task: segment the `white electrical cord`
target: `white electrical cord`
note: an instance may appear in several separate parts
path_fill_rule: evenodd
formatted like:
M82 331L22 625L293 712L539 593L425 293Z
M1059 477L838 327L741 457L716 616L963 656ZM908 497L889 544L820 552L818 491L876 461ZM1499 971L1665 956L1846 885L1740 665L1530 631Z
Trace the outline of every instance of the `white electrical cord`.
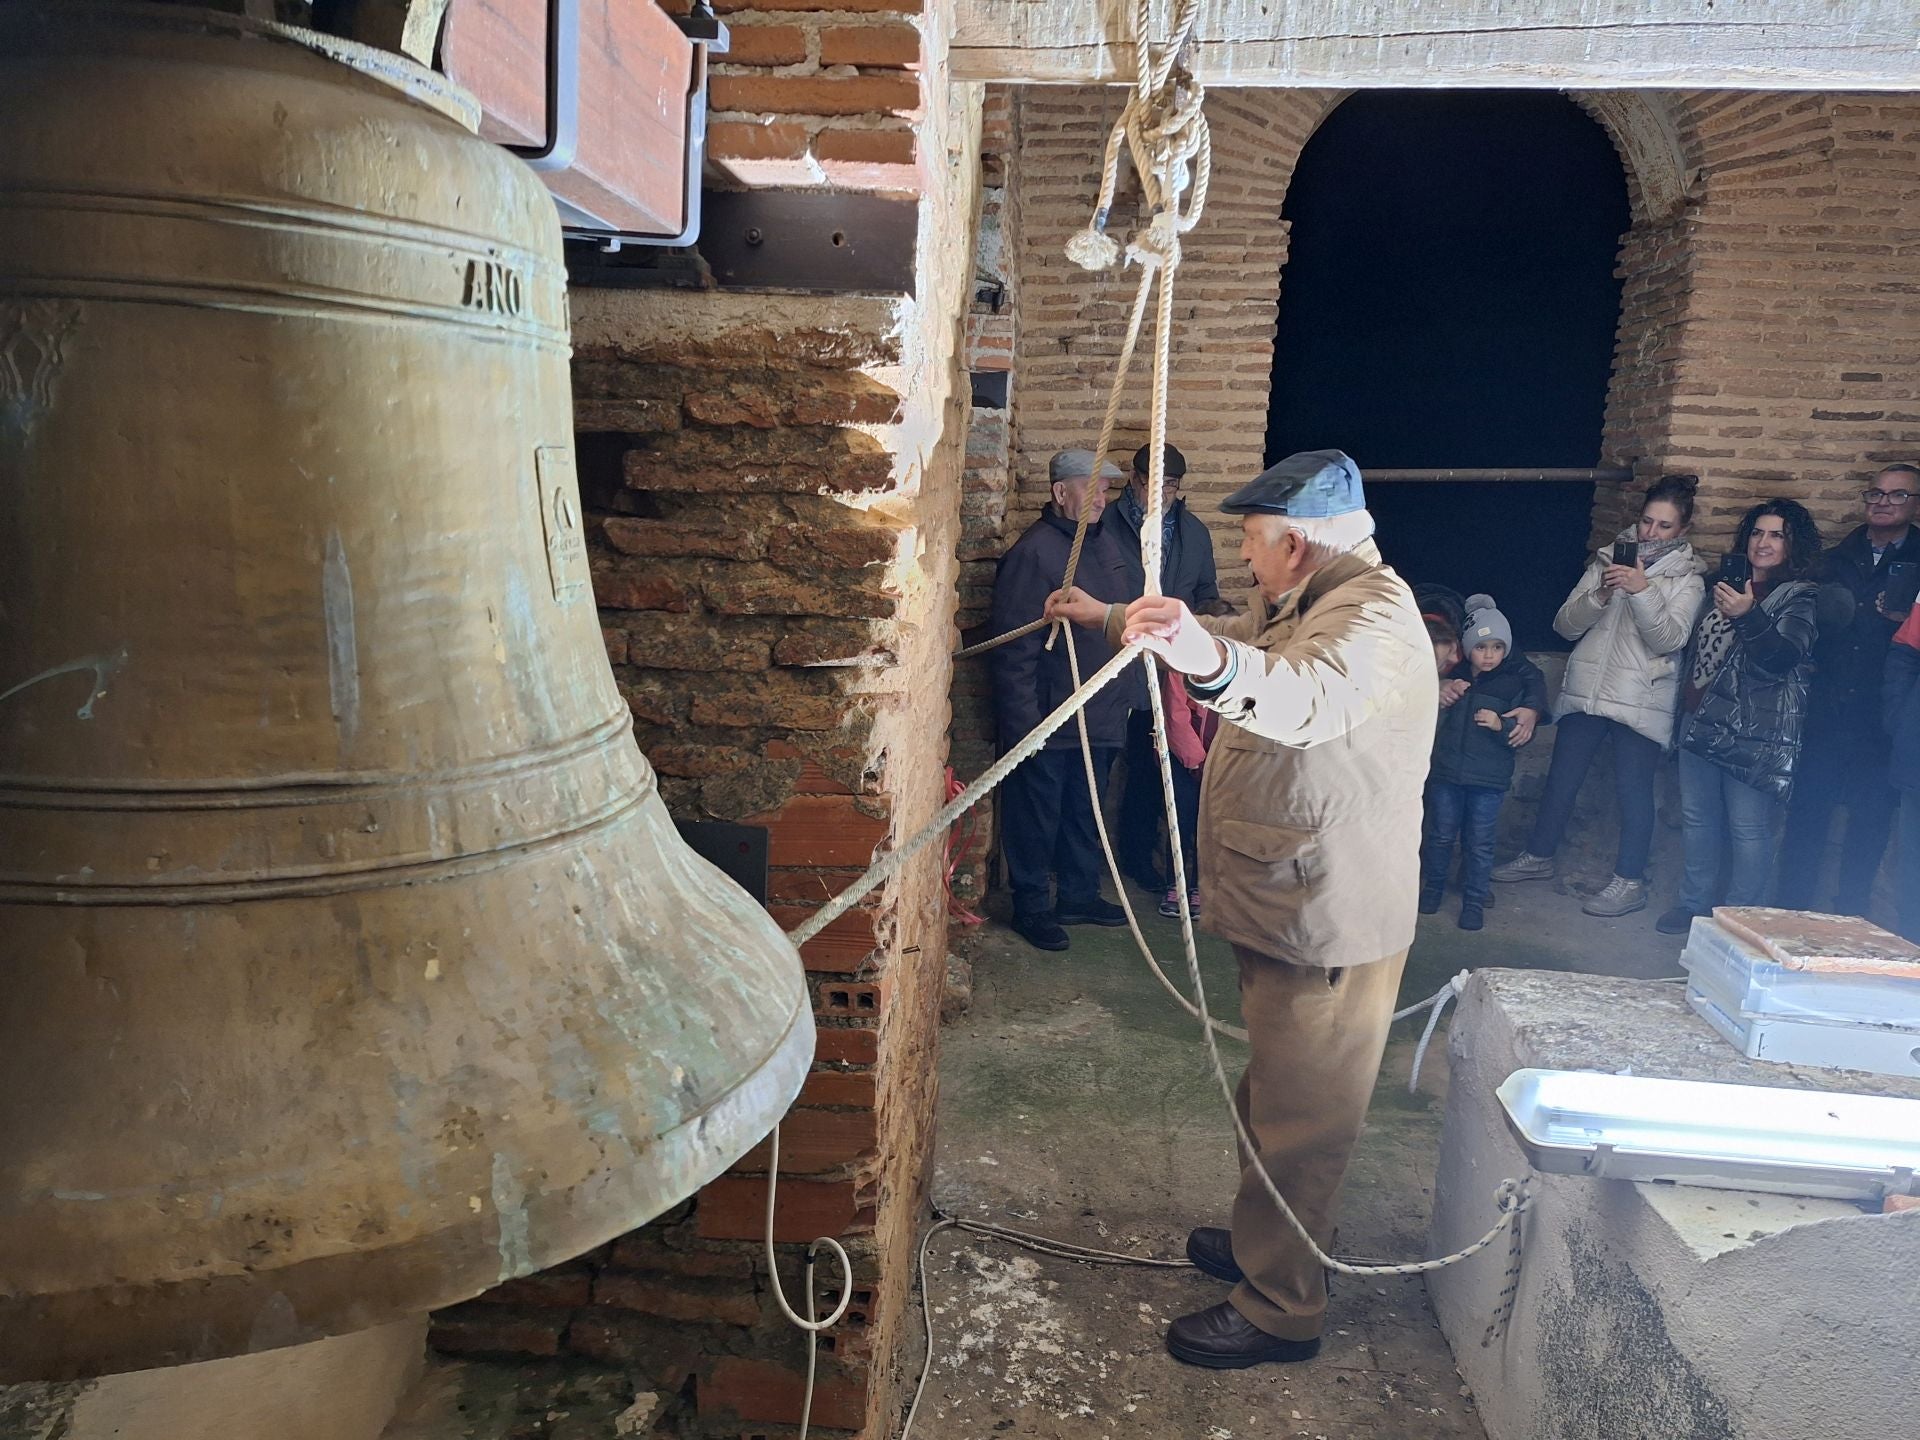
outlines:
M777 1123L772 1132L769 1162L764 1242L772 1293L785 1318L807 1335L807 1358L805 1385L798 1440L806 1440L816 1379L818 1334L842 1320L852 1300L853 1280L850 1259L836 1238L822 1236L809 1243L803 1272L807 1313L804 1319L789 1305L778 1272L774 1241L774 1223L780 1148L780 1130ZM813 1270L817 1253L823 1247L831 1251L840 1269L842 1286L839 1302L827 1319L817 1320L814 1315Z

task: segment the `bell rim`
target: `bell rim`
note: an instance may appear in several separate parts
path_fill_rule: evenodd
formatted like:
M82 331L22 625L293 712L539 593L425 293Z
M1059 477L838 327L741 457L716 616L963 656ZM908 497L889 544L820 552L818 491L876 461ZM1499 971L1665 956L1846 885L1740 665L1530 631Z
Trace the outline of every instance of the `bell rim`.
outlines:
M473 1299L502 1282L552 1268L644 1226L724 1174L765 1138L796 1098L815 1057L812 1011L802 990L784 1031L763 1060L715 1102L654 1138L622 1171L654 1186L633 1185L611 1202L603 1179L600 1199L579 1207L567 1203L594 1186L589 1180L545 1196L516 1215L529 1236L546 1235L546 1243L509 1257L499 1210L488 1206L462 1226L441 1228L396 1245L310 1257L273 1271L244 1270L141 1287L94 1286L41 1296L0 1296L0 1384L65 1381L169 1367L261 1352L369 1329ZM404 1260L444 1276L435 1284L428 1275L406 1293L383 1296L376 1281ZM301 1323L295 1292L334 1312L332 1319ZM501 1254L498 1270L471 1257Z

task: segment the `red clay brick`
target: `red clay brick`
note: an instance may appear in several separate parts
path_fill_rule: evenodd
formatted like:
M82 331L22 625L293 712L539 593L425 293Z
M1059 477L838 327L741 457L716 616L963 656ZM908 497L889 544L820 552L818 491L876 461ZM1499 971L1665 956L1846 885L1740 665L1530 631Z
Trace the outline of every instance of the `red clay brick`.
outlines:
M827 981L816 986L816 1009L821 1015L859 1019L878 1019L885 1011L892 987L888 980L869 982Z
M650 1227L621 1238L614 1246L607 1264L614 1269L750 1283L755 1275L755 1258L752 1254L724 1251L670 1249L658 1242Z
M871 955L877 946L875 912L856 908L828 924L818 935L801 946L800 951L806 970L839 974L851 973ZM815 912L806 908L773 906L769 912L783 930L791 930L808 919Z
M435 1349L450 1354L510 1354L540 1356L557 1356L569 1319L569 1312L556 1310L523 1310L505 1306L463 1306L434 1315L428 1343Z
M806 1106L832 1106L873 1107L877 1102L876 1079L871 1073L828 1070L816 1070L807 1077L797 1103Z
M874 1211L861 1203L854 1179L821 1181L782 1179L776 1198L774 1237L780 1243L805 1243L823 1235L838 1237L872 1229ZM761 1240L765 1232L766 1180L722 1175L699 1193L695 1222L701 1238L717 1240Z
M921 61L921 35L914 26L903 21L856 26L835 26L821 30L821 65L850 65L865 68L917 68Z
M539 1308L571 1308L589 1303L593 1275L586 1269L557 1268L504 1282L478 1297L475 1303L529 1306Z
M766 824L769 829L769 866L866 866L872 863L873 850L887 840L891 833L890 821L863 812L852 797L824 795L796 795L774 814L754 817L746 823Z
M601 609L631 611L660 611L683 612L690 610L695 591L666 576L640 574L624 571L595 569L592 575L595 598Z
M851 523L831 530L814 524L793 524L774 530L767 538L767 555L774 563L795 566L829 564L860 568L892 561L898 549L901 531L893 526L859 523Z
M797 1424L806 1392L803 1374L769 1362L728 1356L714 1362L712 1368L696 1380L697 1411L703 1420L730 1413L745 1421L779 1424ZM825 1370L816 1377L811 1418L814 1426L857 1431L865 1425L867 1390L864 1382Z
M852 794L851 790L821 767L810 755L786 741L772 740L762 747L762 752L768 759L794 759L802 762L802 770L795 787L797 793L826 794ZM785 895L781 898L800 899L815 898L810 892ZM831 898L829 894L817 897L822 899Z
M812 76L728 76L715 76L710 85L711 104L716 111L770 114L842 115L887 114L911 117L918 112L920 101L919 81L909 76L867 75L848 77Z
M837 1110L793 1108L780 1121L781 1140L780 1167L782 1174L817 1174L840 1169L874 1154L878 1143L877 1120L874 1110L847 1109ZM771 1153L770 1140L749 1151L728 1173L739 1175L766 1173Z
M729 65L778 66L804 63L808 58L806 31L795 25L735 25L730 27L730 46L720 62Z
M810 134L805 126L789 122L755 124L733 121L715 121L708 127L708 151L717 158L735 158L753 160L800 160L808 154Z
M601 524L608 543L624 554L653 557L703 557L746 560L759 558L764 548L759 536L746 527L646 519L626 516L607 516Z
M912 190L918 189L917 144L911 130L827 130L815 137L812 151L822 170L834 183L857 189Z
M651 1277L606 1271L592 1284L594 1304L684 1322L753 1326L761 1319L761 1309L751 1282L731 1284Z
M878 1034L874 1029L859 1027L823 1027L816 1032L815 1060L846 1064L871 1065L877 1063L879 1056Z

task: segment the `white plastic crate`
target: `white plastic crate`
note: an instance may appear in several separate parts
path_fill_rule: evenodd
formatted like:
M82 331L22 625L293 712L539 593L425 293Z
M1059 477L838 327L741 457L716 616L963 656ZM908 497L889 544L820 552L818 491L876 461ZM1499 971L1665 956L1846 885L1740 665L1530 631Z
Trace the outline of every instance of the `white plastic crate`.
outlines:
M1920 975L1908 978L1816 970L1790 970L1731 934L1709 917L1695 918L1681 961L1695 987L1711 996L1728 1012L1819 1021L1859 1022L1920 1028Z
M1748 1058L1784 1063L1906 1077L1920 1078L1920 1029L1769 1018L1727 1010L1712 997L1689 984L1686 1000L1696 1013Z

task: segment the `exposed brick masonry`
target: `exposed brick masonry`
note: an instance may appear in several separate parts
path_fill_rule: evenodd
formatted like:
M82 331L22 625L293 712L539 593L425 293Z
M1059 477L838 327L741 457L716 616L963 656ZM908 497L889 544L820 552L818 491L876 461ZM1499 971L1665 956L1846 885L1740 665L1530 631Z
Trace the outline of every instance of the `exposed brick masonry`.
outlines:
M978 94L944 83L938 21L907 0L721 1L738 46L714 85L716 156L735 180L904 189L919 199L915 298L577 289L574 298L576 416L591 565L609 656L672 813L767 826L772 916L789 929L853 880L879 851L916 833L942 801L947 726L924 702L948 691L965 429L960 327L978 190ZM856 1295L846 1322L824 1337L813 1428L883 1437L895 1423L914 1250L924 1218L936 1074L933 1055L947 950L941 856L937 846L804 948L818 1026L815 1068L784 1123L775 1234L789 1295L799 1304L800 1250L818 1235L839 1237L854 1257ZM675 1434L732 1438L799 1421L806 1345L773 1306L761 1245L769 1154L764 1144L676 1211L588 1256L440 1315L434 1335L444 1350L614 1365L637 1387L676 1396ZM729 159L757 147L790 163L757 170ZM836 1276L821 1265L819 1310L831 1306Z
M710 94L709 155L720 172L737 185L920 191L922 154L914 124L922 109L923 30L928 23L921 0L717 0L715 7L731 29L732 47L714 65ZM685 8L684 0L661 0L669 11Z
M1644 470L1688 469L1704 477L1697 538L1709 549L1724 547L1742 510L1757 497L1793 496L1811 508L1831 541L1859 522L1861 484L1877 465L1920 453L1920 96L1693 94L1679 98L1674 111L1689 160L1701 171L1702 197L1664 230L1631 237L1622 258L1628 279L1621 348L1607 422L1607 453L1615 459L1640 459ZM1632 496L1597 507L1596 534L1622 520Z

